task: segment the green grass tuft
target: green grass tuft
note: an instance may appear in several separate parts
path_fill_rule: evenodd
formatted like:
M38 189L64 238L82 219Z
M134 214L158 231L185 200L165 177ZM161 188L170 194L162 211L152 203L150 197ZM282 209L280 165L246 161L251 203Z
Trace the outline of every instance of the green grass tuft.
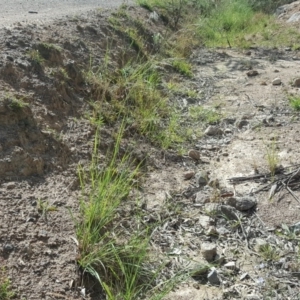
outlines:
M289 99L290 106L295 110L298 111L300 111L300 97L294 96L290 96Z

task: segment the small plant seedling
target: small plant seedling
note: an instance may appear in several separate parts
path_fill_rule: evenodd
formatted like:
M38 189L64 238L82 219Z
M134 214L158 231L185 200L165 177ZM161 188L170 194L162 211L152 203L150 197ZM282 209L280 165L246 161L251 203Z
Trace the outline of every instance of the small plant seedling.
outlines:
M271 144L272 145L267 146L266 151L266 157L269 169L272 177L274 177L275 174L278 166L279 160L278 152L277 150L277 146L274 140L273 140Z
M32 50L28 52L28 55L31 60L35 63L39 65L42 65L43 61L44 63L44 58L43 58L38 50Z
M47 221L48 212L53 211L57 211L57 207L53 206L49 206L49 205L48 201L44 201L40 199L38 199L37 204L37 208L42 217Z
M191 65L184 60L180 59L175 59L172 63L173 68L177 71L183 75L187 76L188 77L192 77L193 75L192 71L191 70Z
M269 244L265 244L267 245L262 245L259 250L259 253L265 260L276 261L279 259L279 255L274 247L273 247Z

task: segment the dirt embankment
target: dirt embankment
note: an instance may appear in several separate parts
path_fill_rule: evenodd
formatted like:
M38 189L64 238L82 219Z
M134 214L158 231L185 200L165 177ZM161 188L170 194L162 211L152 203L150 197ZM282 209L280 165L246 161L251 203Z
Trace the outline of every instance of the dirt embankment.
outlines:
M170 255L166 277L171 278L178 270L187 269L194 275L192 280L171 293L170 299L264 299L269 291L278 289L281 299L296 299L299 284L295 279L299 272L297 240L282 238L281 224L294 225L298 220L298 204L293 195L285 189L270 202L269 195L269 170L272 157L283 166L278 171L279 183L292 174L299 158L298 136L299 116L293 112L287 99L287 93L299 95L299 87L293 83L298 76L299 53L288 48L271 50L255 48L245 52L229 49L214 51L196 48L191 58L194 75L193 81L181 75L177 80L196 93L191 96L174 95L174 103L186 114L190 106L200 105L217 110L223 118L207 130L205 135L188 146L183 156L171 151L162 152L140 138L133 149L142 160L147 156L151 166L141 195L148 205L144 210L149 217L145 222L158 222L162 224L153 235L152 242L158 252ZM109 14L99 11L45 24L34 22L25 26L21 23L1 30L0 81L0 196L0 240L2 247L0 262L5 268L19 299L82 299L84 292L86 299L99 299L99 296L81 282L76 262L78 250L71 210L76 218L79 207L80 190L77 172L78 163L84 164L90 161L95 130L90 117L90 99L94 91L85 79L85 71L103 64L108 46L115 62L126 46L128 57L138 55L128 35L116 30L109 22ZM166 30L164 22L149 20L149 11L129 6L128 11L148 26L148 37ZM101 132L104 152L113 142L111 126L104 126ZM216 269L206 269L212 261L218 265ZM268 185L266 189L252 194L264 184ZM279 282L282 277L290 277L285 282ZM208 176L212 181L207 186ZM194 151L187 154L191 146Z

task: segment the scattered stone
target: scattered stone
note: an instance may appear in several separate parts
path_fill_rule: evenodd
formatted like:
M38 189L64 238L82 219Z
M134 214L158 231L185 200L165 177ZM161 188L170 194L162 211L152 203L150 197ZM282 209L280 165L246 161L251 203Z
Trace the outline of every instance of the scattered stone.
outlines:
M149 18L151 20L155 22L157 22L159 20L159 16L157 12L155 11L154 11L150 13Z
M244 119L240 119L242 120L237 120L235 124L237 128L241 129L249 124L249 121L248 121Z
M246 73L248 77L253 77L258 75L259 74L257 70L251 70Z
M225 268L232 269L236 269L236 263L233 261L231 261L225 264L224 265Z
M222 129L218 128L220 127L215 126L211 126L213 125L209 126L205 131L204 134L211 136L220 135L224 134L223 133Z
M207 276L207 278L210 284L214 285L218 285L220 284L220 280L216 268L213 267Z
M230 231L224 227L218 227L217 230L217 234L221 236L225 236L230 233Z
M248 196L244 196L242 197L236 197L237 202L236 203L236 209L240 211L244 211L248 210L252 208L257 204L256 200L252 197Z
M300 87L300 78L296 78L293 83L293 86L296 87Z
M208 261L213 261L217 253L217 248L215 244L213 243L203 243L201 246L201 253L204 258Z
M207 230L210 226L214 224L214 220L211 217L203 215L204 216L200 216L199 219L199 223L201 226L202 227Z
M248 277L249 277L248 273L246 273L248 272L244 273L240 276L240 280L242 281Z
M280 78L276 78L272 81L272 85L281 85L281 79Z
M245 53L245 55L250 56L252 54L250 50L247 50Z
M241 197L231 197L226 200L226 204L231 206L235 208L240 211L244 211L248 210L252 208L257 204L256 200L252 197L248 196L245 196Z
M259 84L265 86L267 85L267 82L265 81L263 81Z
M296 234L299 234L300 232L300 222L298 222L294 224L289 227L290 231L291 231Z
M209 202L210 200L209 196L201 191L201 192L196 193L195 203L200 203L204 204Z
M14 246L12 244L8 243L3 246L3 250L6 252L10 252L14 250Z
M195 174L196 182L196 184L200 187L201 187L205 186L208 182L209 180L208 173L205 171L200 171Z
M195 160L200 160L200 152L196 150L191 149L193 150L189 150L188 155L190 157Z
M185 180L188 180L194 177L195 173L194 171L189 171L185 172L183 176Z
M217 213L222 216L223 216L227 219L232 220L238 220L238 212L234 207L226 205L220 205L219 207L218 205Z
M218 210L218 206L220 206L216 203L206 203L204 207L204 211L208 214L217 214Z
M217 188L217 190L220 186L219 180L217 179L211 179L213 180L209 180L208 185L213 188Z

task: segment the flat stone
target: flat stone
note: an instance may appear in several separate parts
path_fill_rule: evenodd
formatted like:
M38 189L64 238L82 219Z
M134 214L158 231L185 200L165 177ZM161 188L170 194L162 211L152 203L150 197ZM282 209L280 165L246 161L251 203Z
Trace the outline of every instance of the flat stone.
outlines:
M208 242L201 244L201 253L204 258L208 261L213 261L217 253L217 249L216 244L212 243L206 243Z
M276 78L272 81L272 85L281 85L281 79L280 78Z
M231 269L235 269L236 267L236 263L233 261L231 261L225 264L224 265L225 268Z
M220 281L217 270L215 269L217 268L212 268L210 272L208 273L207 278L210 284L215 285L219 285L220 283Z

